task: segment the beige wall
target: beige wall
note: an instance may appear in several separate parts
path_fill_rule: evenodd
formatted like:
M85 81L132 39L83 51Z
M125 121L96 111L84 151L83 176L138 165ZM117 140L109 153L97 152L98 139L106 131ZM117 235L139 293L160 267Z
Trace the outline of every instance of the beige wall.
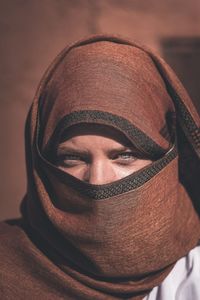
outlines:
M1 68L0 77L0 131L1 135L0 158L1 173L0 188L1 195L0 210L0 219L11 218L19 215L18 206L25 192L26 186L23 141L23 129L26 115L38 83L45 69L57 53L68 43L88 34L101 32L118 33L139 40L161 53L160 38L176 36L200 36L200 0L194 0L123 0L98 0L25 0L0 0L0 34L1 38L0 47L0 64Z

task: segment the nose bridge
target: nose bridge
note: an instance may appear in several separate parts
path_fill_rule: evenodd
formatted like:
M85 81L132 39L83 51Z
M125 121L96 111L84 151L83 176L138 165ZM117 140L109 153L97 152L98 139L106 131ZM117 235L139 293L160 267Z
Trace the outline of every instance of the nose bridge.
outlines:
M115 174L111 164L108 160L98 159L94 161L93 161L90 166L89 169L89 177L88 179L89 183L94 184L100 185L101 184L105 184L111 182L115 180Z

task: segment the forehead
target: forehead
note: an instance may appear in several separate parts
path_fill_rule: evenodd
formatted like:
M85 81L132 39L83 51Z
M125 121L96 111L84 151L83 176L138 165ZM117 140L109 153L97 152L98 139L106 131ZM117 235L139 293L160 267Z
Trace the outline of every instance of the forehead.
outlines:
M77 124L70 127L66 129L63 133L61 137L60 143L64 143L63 142L71 139L77 137L79 137L79 141L81 137L95 137L96 142L98 139L101 140L103 136L104 137L124 145L129 146L133 144L130 141L122 132L115 128L110 126L99 124L89 123L91 124L84 123L80 123L82 124Z

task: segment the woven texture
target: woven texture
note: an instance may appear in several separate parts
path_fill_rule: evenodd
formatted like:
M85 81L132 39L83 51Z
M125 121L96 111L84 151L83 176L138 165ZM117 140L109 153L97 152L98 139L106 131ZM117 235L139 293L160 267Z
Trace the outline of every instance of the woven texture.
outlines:
M199 133L200 119L188 95L175 75L163 60L144 47L115 36L98 35L77 42L63 50L46 72L40 84L27 119L26 130L26 151L28 182L27 193L22 203L23 224L4 225L1 230L3 238L2 253L8 262L0 267L3 271L2 294L11 300L13 295L18 299L24 299L29 297L43 299L129 299L140 300L150 292L152 288L160 284L169 273L178 259L185 255L197 244L200 235L199 216L199 176L200 138ZM123 179L106 185L98 186L84 183L54 166L52 155L63 132L72 125L85 122L108 125L114 127L127 136L133 144L155 160L152 164ZM12 273L21 275L21 280Z

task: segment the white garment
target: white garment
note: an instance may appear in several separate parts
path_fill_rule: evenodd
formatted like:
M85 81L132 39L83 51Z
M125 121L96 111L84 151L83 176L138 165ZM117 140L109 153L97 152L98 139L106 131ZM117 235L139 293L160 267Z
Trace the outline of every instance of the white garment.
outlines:
M156 287L151 291L149 295L142 300L200 300L200 245L190 251L187 256L183 257L176 263L174 267L170 273L165 279L160 286Z

